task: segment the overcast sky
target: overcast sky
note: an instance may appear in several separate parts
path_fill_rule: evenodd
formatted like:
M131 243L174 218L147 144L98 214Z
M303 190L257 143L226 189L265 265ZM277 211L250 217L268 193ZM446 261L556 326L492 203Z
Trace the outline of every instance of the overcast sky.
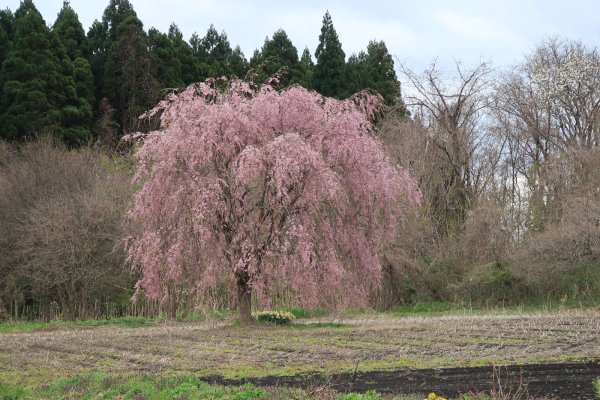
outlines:
M323 15L328 9L347 56L364 49L371 39L384 40L392 54L410 67L419 70L428 65L434 57L438 57L438 63L447 69L456 59L467 65L472 65L482 59L491 60L494 66L503 68L520 62L527 53L544 38L557 36L563 38L579 40L590 46L600 46L600 0L463 0L331 1L327 0L277 1L263 0L130 0L146 29L154 26L165 33L172 21L178 25L187 39L196 31L202 37L211 23L220 31L225 30L232 46L239 44L247 58L264 42L265 37L280 28L285 30L300 53L307 45L314 57ZM86 32L94 19L100 19L109 0L71 0L71 5L77 12ZM33 0L49 26L53 23L62 5L62 0ZM0 4L15 11L20 0L0 0Z

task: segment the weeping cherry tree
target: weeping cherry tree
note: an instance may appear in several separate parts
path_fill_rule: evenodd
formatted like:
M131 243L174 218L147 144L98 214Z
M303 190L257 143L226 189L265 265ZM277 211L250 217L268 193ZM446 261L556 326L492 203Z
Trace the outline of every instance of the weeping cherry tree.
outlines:
M146 115L160 117L160 129L139 137L137 180L141 186L128 216L137 228L127 241L129 260L140 275L135 294L167 303L183 293L200 302L208 290L224 277L228 277L233 299L236 293L241 323L250 323L252 292L267 306L274 287L284 285L307 307L364 304L370 293L381 284L381 267L378 254L395 236L407 209L420 201L421 194L409 173L388 161L380 142L373 136L370 120L382 102L380 97L360 93L347 100L334 100L297 86L278 92L269 85L258 87L237 79L223 86L223 81L214 80L189 86L181 92L172 94Z

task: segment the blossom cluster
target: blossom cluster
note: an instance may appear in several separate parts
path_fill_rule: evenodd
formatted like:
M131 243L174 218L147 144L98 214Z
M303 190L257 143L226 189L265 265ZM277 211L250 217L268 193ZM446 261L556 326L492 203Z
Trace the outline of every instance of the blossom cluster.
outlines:
M373 130L370 118L380 102L379 98L364 94L345 100L327 98L298 86L279 92L268 86L255 87L244 81L233 80L225 83L213 81L192 85L181 92L172 94L145 116L160 116L160 129L144 136L137 150L138 166L135 179L141 187L128 216L136 229L127 242L129 260L140 275L136 293L165 302L183 294L201 299L207 291L223 280L232 287L242 281L268 305L269 295L275 286L290 288L304 306L330 306L341 301L356 304L366 303L369 293L380 284L381 272L378 252L394 239L407 208L419 202L421 195L415 182L407 171L390 162Z

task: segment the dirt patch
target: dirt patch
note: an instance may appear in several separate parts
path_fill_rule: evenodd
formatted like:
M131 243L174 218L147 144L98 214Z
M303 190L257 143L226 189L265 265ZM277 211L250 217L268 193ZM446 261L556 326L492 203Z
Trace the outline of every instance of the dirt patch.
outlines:
M600 360L589 360L585 362L523 365L491 367L452 368L385 371L375 371L329 375L325 376L316 374L290 377L267 377L229 380L216 376L202 379L209 383L235 386L247 383L252 383L259 386L285 386L305 388L324 386L342 392L352 391L359 392L374 390L384 394L420 394L425 395L431 391L449 398L455 398L461 394L474 393L489 393L493 390L507 394L515 394L520 390L525 390L533 398L595 400L593 381L600 376Z

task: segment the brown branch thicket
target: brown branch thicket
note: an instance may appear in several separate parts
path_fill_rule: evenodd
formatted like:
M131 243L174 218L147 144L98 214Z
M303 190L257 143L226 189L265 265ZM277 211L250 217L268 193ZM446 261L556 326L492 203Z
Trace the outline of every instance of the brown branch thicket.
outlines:
M45 139L15 149L3 144L0 171L0 297L5 313L17 317L27 309L38 311L30 317L47 318L49 310L58 309L64 318L84 318L92 316L92 306L97 312L99 303L127 301L131 284L122 246L122 220L132 192L127 164L90 149L70 150Z
M504 75L495 75L485 62L467 71L458 64L455 76L447 76L434 65L420 75L403 68L409 95L406 100L412 119L389 116L380 124L379 134L393 160L411 170L423 193L423 208L406 225L411 234L403 236L385 256L386 282L378 301L385 305L417 300L452 300L490 303L503 302L517 303L532 297L597 299L600 291L600 171L600 54L580 43L551 39L541 44L523 63Z
M499 139L505 141L507 150L503 158L507 206L516 228L514 235L517 247L511 257L512 273L526 284L532 296L567 297L598 296L600 275L598 245L600 241L600 56L596 48L588 48L579 42L548 39L534 50L525 62L503 77L497 85L494 103L494 122Z
M411 233L398 239L396 246L385 255L386 275L383 293L387 295L384 306L393 303L390 297L398 303L417 300L451 300L465 297L465 291L471 294L473 284L465 285L477 272L483 279L504 264L511 234L510 223L505 217L495 178L500 164L503 142L491 140L485 120L489 112L492 87L492 70L486 62L468 70L458 64L454 76L447 79L435 64L421 75L405 68L403 72L412 88L412 94L405 100L414 118L410 119L390 115L380 124L379 135L394 160L411 171L423 193L422 210L408 218L406 229Z

